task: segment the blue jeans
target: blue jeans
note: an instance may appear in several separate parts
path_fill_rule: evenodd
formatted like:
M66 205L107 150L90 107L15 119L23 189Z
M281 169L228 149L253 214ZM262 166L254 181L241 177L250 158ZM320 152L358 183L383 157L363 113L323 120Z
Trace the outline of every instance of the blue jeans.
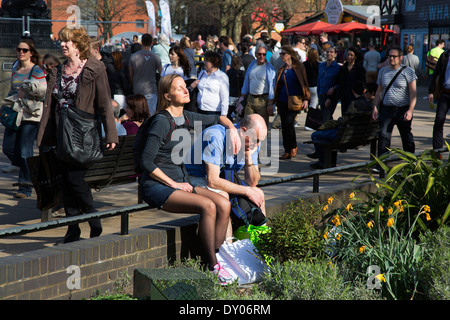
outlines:
M23 185L24 184L31 184L31 179L27 159L28 158L33 156L33 150L39 126L39 122L27 121L22 121L22 122L18 131L5 128L3 142L3 151L13 165L20 168L18 180L19 186L19 192L31 197L32 187Z
M337 102L335 98L331 98L331 102L329 106L330 107L325 107L325 102L328 98L326 94L323 94L319 95L319 104L322 111L322 122L324 123L328 120L329 120L333 119L333 115L335 111L337 104Z
M338 129L327 129L329 130L324 130L316 131L312 133L311 138L313 142L327 142L331 143L336 137L336 136ZM319 161L323 166L324 163L324 153L323 149L320 144L315 144L316 153L317 153Z
M443 133L444 124L446 119L446 116L450 108L450 93L442 93L438 101L433 129L433 149L438 149L442 148L444 144Z
M379 120L380 128L378 146L378 156L388 152L388 148L390 148L392 131L393 131L394 125L397 125L398 130L399 130L402 142L403 150L408 152L415 153L415 147L414 138L411 130L412 120L408 121L404 120L404 116L410 106L395 107L387 106L382 105L379 110Z

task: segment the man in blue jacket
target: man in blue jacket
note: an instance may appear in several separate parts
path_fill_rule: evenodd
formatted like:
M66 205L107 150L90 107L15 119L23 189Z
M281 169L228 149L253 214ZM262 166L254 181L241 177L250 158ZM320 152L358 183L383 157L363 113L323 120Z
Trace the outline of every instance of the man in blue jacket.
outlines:
M322 119L323 123L327 120L331 120L334 112L336 108L337 100L335 96L336 91L337 87L337 77L340 67L340 65L335 61L336 55L336 51L335 47L329 47L326 51L326 61L319 64L318 75L317 87L317 91L319 96L319 104L322 111Z
M247 103L245 107L244 116L249 114L256 113L262 116L268 127L269 120L269 116L273 115L274 91L274 87L276 76L276 70L266 59L267 49L265 45L261 44L256 47L256 60L251 62L246 72L243 86L241 90L241 99L247 97Z

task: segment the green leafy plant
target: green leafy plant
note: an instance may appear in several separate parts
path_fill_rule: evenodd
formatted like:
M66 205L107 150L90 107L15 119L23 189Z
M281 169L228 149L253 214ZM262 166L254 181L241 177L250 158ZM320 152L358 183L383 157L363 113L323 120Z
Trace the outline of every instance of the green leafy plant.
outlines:
M441 160L433 150L426 150L418 156L398 149L393 149L392 153L397 156L401 162L390 168L382 161L391 155L387 154L375 159L370 166L377 164L387 173L384 179L377 179L370 173L371 180L375 183L378 188L377 192L369 195L368 207L373 207L378 204L384 207L389 207L399 200L405 200L409 210L404 212L416 217L420 209L424 205L430 206L430 221L424 220L422 216L418 218L417 225L422 231L429 230L435 230L449 221L448 218L450 214L450 164L449 159L445 160ZM398 226L407 225L410 218L404 214L399 216Z
M256 246L260 254L265 258L267 263L270 264L274 261L282 263L289 260L306 260L317 259L324 255L324 243L320 238L321 231L316 225L317 221L320 221L322 214L322 207L318 204L313 204L307 201L301 199L290 205L288 209L281 213L277 214L269 220L271 231L260 235L260 239Z
M349 203L341 208L332 211L327 216L332 218L332 223L325 234L328 246L333 248L334 258L338 263L349 269L347 272L350 276L364 280L369 278L368 271L375 267L380 271L374 276L383 296L389 299L413 299L419 287L425 256L425 248L412 236L419 218L429 216L429 207L424 205L414 219L409 219L401 228L397 228L397 224L402 213L410 207L403 201L398 201L388 208L383 208L380 204L371 210L362 205ZM406 214L406 217L412 218L412 214Z

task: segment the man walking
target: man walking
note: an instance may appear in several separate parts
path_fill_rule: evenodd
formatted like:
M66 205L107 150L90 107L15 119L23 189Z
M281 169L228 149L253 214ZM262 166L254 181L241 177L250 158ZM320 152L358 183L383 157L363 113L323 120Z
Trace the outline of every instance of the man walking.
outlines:
M246 73L242 89L241 90L241 97L243 98L247 96L247 102L244 115L248 115L254 113L261 115L264 119L267 127L269 122L269 118L273 113L274 87L274 83L276 75L276 70L266 59L266 54L267 50L265 45L258 45L256 49L256 59L250 64Z
M402 66L403 53L400 48L394 48L389 51L388 57L390 65L383 68L379 71L378 80L377 79L378 88L375 96L374 107L372 115L375 120L379 119L380 128L378 146L378 157L387 152L390 146L392 133L394 125L396 125L401 135L403 150L413 153L415 152L415 147L414 138L411 129L413 114L417 98L416 85L417 77L413 69L406 66Z
M131 56L129 60L129 78L132 85L134 94L141 94L146 97L149 109L151 115L155 114L157 103L157 85L156 74L157 72L161 73L162 69L161 61L158 55L151 52L152 38L151 34L144 34L142 37L142 49Z
M438 149L442 148L444 143L443 134L443 129L446 117L450 107L450 72L449 55L450 51L448 50L441 54L430 82L428 100L432 104L433 99L438 101L433 129L433 149Z
M336 55L336 51L335 47L329 47L326 51L326 61L319 64L318 73L317 88L317 92L319 96L319 104L322 111L322 120L323 124L326 120L331 120L336 107L337 101L335 97L337 81L337 76L340 69L340 65L335 61Z
M368 46L368 50L364 55L364 57L363 66L366 71L366 83L376 83L377 79L378 71L377 65L379 64L381 59L380 54L375 48L374 44L370 43Z

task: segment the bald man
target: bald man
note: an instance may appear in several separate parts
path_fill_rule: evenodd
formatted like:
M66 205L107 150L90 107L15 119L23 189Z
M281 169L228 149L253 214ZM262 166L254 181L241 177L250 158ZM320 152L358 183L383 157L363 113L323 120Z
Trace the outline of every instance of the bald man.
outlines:
M260 179L260 175L258 167L258 159L261 141L265 140L267 136L267 127L264 119L258 114L251 114L244 117L240 123L235 124L241 140L241 151L235 156L229 147L228 136L226 128L221 125L216 125L206 128L192 146L187 156L185 165L192 182L228 197L229 194L246 196L265 212L265 208L264 193L260 188L256 187ZM237 185L227 180L220 177L221 169L232 170L239 172L242 168L244 169L246 186Z

